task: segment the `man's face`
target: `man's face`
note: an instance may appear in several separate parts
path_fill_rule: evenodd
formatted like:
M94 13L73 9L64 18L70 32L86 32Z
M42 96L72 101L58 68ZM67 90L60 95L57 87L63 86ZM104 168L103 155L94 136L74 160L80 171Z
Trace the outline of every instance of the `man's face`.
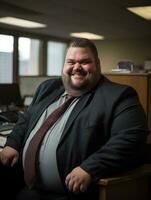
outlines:
M62 78L66 89L73 90L80 90L84 91L92 88L98 80L100 76L100 64L98 60L97 63L93 54L89 48L74 47L70 47L67 52L63 69L62 74Z

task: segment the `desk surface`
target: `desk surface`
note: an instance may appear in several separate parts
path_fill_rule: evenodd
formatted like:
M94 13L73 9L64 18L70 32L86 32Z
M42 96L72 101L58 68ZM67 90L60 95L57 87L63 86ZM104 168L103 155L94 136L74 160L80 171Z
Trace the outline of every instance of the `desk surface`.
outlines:
M136 73L132 72L128 73L116 72L105 72L102 74L107 75L114 75L112 76L116 75L117 77L117 75L122 76L143 76L150 77L151 76L151 72L147 73Z

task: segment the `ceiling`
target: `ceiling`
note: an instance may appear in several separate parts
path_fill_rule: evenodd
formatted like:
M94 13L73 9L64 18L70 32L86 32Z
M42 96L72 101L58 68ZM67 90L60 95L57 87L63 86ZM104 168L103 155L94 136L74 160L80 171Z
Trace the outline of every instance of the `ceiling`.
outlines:
M0 23L0 29L8 29L6 30L14 29L18 31L22 31L35 33L58 37L61 38L68 39L70 38L69 33L72 32L89 32L104 35L106 39L114 39L137 38L151 38L151 22L144 19L129 12L126 7L130 6L151 5L151 0L86 0L23 0L0 0L0 17L9 16L18 17L46 24L49 25L45 28L33 29L26 29Z

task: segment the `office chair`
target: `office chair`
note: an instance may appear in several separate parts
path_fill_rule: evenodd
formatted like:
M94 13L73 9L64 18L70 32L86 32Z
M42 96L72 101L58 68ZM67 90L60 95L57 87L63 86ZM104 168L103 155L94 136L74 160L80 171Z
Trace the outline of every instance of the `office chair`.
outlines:
M100 179L98 183L99 185L99 200L122 200L150 200L151 194L151 189L150 191L151 185L151 164L144 164L136 169L120 174L111 177L105 178Z

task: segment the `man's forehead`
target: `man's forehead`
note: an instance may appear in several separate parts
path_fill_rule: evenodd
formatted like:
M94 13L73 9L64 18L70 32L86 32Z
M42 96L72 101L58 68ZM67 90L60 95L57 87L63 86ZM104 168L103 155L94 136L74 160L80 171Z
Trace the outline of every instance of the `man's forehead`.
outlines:
M68 52L67 50L66 58L74 56L78 55L77 56L87 57L91 57L94 56L89 47L69 47Z
M68 51L91 51L89 47L70 47L69 46Z

